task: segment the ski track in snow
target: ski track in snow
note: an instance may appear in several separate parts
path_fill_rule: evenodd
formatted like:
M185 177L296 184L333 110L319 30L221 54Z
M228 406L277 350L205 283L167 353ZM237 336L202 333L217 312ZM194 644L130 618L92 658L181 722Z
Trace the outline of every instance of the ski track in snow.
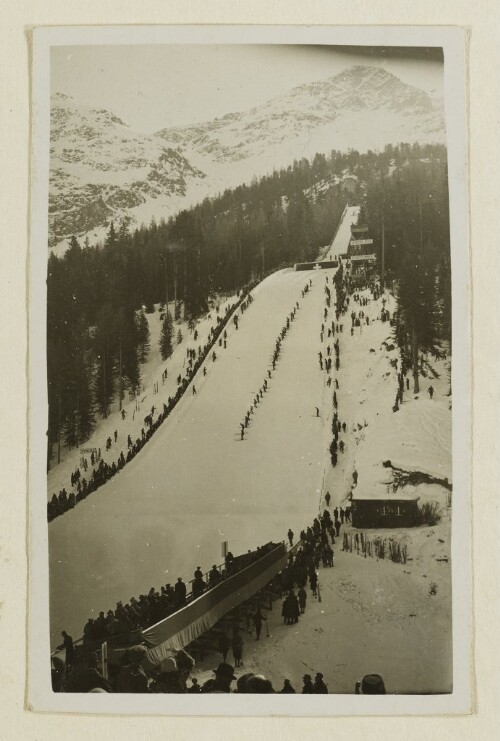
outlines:
M244 313L239 330L233 330L226 350L218 349L216 362L209 361L206 379L198 373L196 398L188 391L169 420L161 426L142 451L120 473L85 500L49 525L51 620L53 641L64 627L77 637L87 617L148 590L151 586L174 582L178 574L187 579L199 563L205 569L221 561L220 541L226 540L236 554L271 540L281 540L289 527L298 532L317 510L324 463L323 426L313 412L323 393L324 378L317 365L315 349L318 323L323 307L322 277L288 270L270 276L255 290L255 300ZM298 300L301 304L267 393L246 440L237 439L242 408L263 382L263 370L270 365L269 352L286 318L286 310ZM302 301L301 290L310 276L314 284L309 294Z
M84 501L49 525L51 640L54 645L62 628L79 637L86 618L110 607L182 576L186 581L199 563L204 570L221 561L220 542L226 540L235 554L270 540L282 540L290 526L296 534L313 520L327 490L332 494L331 509L344 503L352 485L352 470L359 470L358 485L376 483L374 464L406 451L405 459L421 471L424 460L433 472L450 456L450 416L445 365L436 363L441 379L422 379L419 400L406 390L400 412L392 414L397 374L390 361L400 355L381 346L391 335L390 325L380 322L381 299L363 308L371 323L350 336L350 312L361 308L351 299L340 336L340 360L338 400L339 420L347 422L347 433L339 436L347 445L334 470L329 463L334 384L327 388L327 373L320 370L317 354L336 338L319 338L321 323L328 327L334 316L334 295L328 318L323 321L325 276L333 277L334 270L311 272L283 271L269 277L253 290L254 300L241 318L238 330L229 322L227 349L216 348L217 360L206 359L207 377L199 371L195 380L197 396L189 388L171 416L125 469ZM334 569L320 569L322 603L309 597L306 615L296 627L283 627L278 603L268 617L270 638L246 638L243 671L263 672L278 690L287 675L299 693L303 670L322 671L331 692L353 692L353 681L369 671L381 671L389 692L447 691L450 685L451 628L449 563L436 563L436 557L449 555L449 512L438 527L371 533L405 538L413 560L404 566L343 553L337 540ZM239 440L239 423L270 368L273 345L295 300L301 304L283 344L277 367L243 441ZM323 258L344 252L359 209L347 208L332 245L324 250ZM212 654L197 664L196 674L201 682L209 677L218 658ZM425 485L418 492L434 500L442 496L441 486ZM428 596L431 579L438 583L438 597ZM311 278L312 290L302 299L301 290ZM436 392L432 401L426 397L431 382ZM395 299L386 295L392 313ZM314 407L319 405L322 415L317 419Z

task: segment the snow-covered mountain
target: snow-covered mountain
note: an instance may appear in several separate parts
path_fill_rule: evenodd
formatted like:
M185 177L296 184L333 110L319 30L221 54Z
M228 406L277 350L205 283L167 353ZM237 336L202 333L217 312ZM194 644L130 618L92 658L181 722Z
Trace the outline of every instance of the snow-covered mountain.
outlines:
M109 111L83 108L66 96L56 95L52 100L50 203L50 243L56 245L73 233L101 238L107 223L124 219L137 223L167 216L227 187L233 187L304 157L311 157L317 152L354 148L364 151L403 141L434 142L445 140L443 100L433 100L424 91L404 83L397 77L380 67L354 66L328 79L295 87L286 94L243 112L229 114L205 123L164 129L151 136L134 131Z
M79 106L68 96L56 93L51 100L51 157L49 205L50 244L55 244L71 234L84 234L115 219L126 217L131 210L159 198L183 197L186 193L186 183L190 180L204 178L204 174L190 164L178 150L171 148L159 137L134 131L120 119L107 110Z
M287 94L270 100L264 104L241 113L231 113L207 123L163 130L158 133L172 146L179 146L187 151L192 149L221 163L236 161L260 155L290 139L306 134L319 141L317 134L340 118L354 119L359 118L364 122L365 136L369 136L371 114L383 111L391 123L397 115L401 118L400 124L407 123L411 126L402 128L424 128L427 134L443 128L442 116L436 113L436 108L429 96L421 90L405 84L395 76L378 67L356 66L326 80L302 85L293 89ZM390 125L382 136L384 143L394 136L394 128ZM340 148L330 139L329 148Z

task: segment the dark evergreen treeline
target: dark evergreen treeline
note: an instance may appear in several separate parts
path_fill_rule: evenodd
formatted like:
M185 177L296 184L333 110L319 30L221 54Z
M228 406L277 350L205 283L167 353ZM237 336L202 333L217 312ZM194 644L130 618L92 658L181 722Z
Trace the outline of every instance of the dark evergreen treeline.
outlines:
M445 147L437 145L422 147L415 145L411 147L403 145L397 149L387 148L390 159L385 165L366 174L365 181L366 188L360 219L370 226L370 236L374 238L380 266L384 245L386 276L393 282L398 305L394 319L396 339L402 351L405 362L413 371L415 392L419 390L419 359L421 352L439 353L441 341L451 342L451 274L447 155Z
M217 313L215 325L211 327L207 340L203 347L199 347L198 355L193 349L183 378L179 376L178 388L173 396L169 396L162 409L158 409L158 416L154 420L153 411L144 420L146 430L142 429L142 434L133 443L130 437L126 457L122 450L118 459L110 464L101 459L86 479L81 473L81 469L77 468L75 479L71 478L71 484L76 483L76 491L70 491L69 495L64 486L59 492L58 496L55 492L47 504L47 516L49 522L68 511L74 508L76 504L85 499L113 477L129 462L135 457L176 407L198 370L212 351L212 360L214 363L217 357L214 348L232 315L236 328L239 321L235 312L239 307L243 313L252 301L250 292L258 282L257 280L245 287L239 294L236 301L226 306L224 314ZM92 467L95 459L91 457Z
M360 203L367 183L365 213L373 232L380 242L380 198L377 193L383 192L386 229L395 229L408 217L413 219L411 231L400 231L401 244L410 237L412 257L420 241L415 230L415 203L421 203L423 230L421 238L425 255L434 254L445 237L443 218L436 219L430 198L425 199L430 172L440 172L443 188L446 180L444 169L445 149L427 146L418 148L388 147L383 153L333 152L328 156L317 154L312 161L304 159L282 170L204 201L165 222L144 226L131 233L123 227L116 231L111 224L104 244L91 246L88 241L82 246L74 236L63 258L50 255L48 267L48 463L60 442L76 447L90 436L97 415L107 416L113 398L135 393L140 385L140 365L147 357L149 346L148 324L144 312L152 311L155 303L175 302L175 320L183 314L189 321L205 312L215 295L234 292L271 270L318 256L318 249L329 242L347 202ZM419 159L431 162L423 164L419 201L409 197L397 218L389 216L391 198L402 199L396 173L403 184ZM160 340L162 357L168 358L177 333L168 311ZM442 257L435 261L441 293L447 280L451 295L448 264ZM395 270L398 260L396 249L387 251L388 268ZM347 173L357 176L348 191L341 177ZM439 316L446 332L445 299ZM439 204L444 204L441 187Z
M195 317L206 311L211 297L219 293L232 293L262 274L295 261L314 257L319 247L327 242L344 208L347 194L332 179L350 165L350 156L333 153L329 158L318 154L313 162L302 160L283 170L205 201L165 222L154 223L130 233L123 227L117 232L111 224L104 245L81 245L74 236L63 258L50 255L48 269L48 391L49 397L48 462L61 442L71 446L79 445L90 436L97 414L107 416L114 395L133 394L140 385L140 362L146 360L149 342L147 324L141 308L152 311L154 303L175 302L176 316ZM175 334L173 326L166 326L162 336L162 356L168 357ZM316 194L313 187L324 180L324 189Z

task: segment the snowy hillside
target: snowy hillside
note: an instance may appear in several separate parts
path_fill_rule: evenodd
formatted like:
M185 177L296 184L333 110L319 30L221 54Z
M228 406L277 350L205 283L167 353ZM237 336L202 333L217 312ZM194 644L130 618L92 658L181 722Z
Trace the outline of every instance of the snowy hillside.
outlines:
M107 110L80 107L68 96L57 94L52 97L51 118L51 162L49 208L50 242L54 244L72 233L83 234L119 216L124 216L131 209L151 200L185 195L187 181L202 178L204 174L195 168L177 151L169 147L157 137L135 132L120 119Z
M395 309L394 296L372 298L368 290L359 295L371 300L362 310L370 321L349 332L349 312L340 316L340 368L331 375L318 364L318 353L327 356L334 339L319 331L323 322L328 326L335 320L335 306L327 307L325 286L332 286L334 268L305 273L284 269L269 276L253 290L254 300L241 317L238 330L233 323L228 324L227 345L218 346L216 360L208 358L195 379L197 394L187 391L173 413L142 451L122 471L73 509L49 523L51 640L54 646L59 641L60 629L69 630L76 638L87 617L148 590L151 586L174 582L180 574L186 581L199 563L204 569L220 559L220 543L227 540L233 553L242 553L269 540L281 540L290 526L296 534L325 508L327 491L332 495L329 508L345 507L353 489L353 470L360 474L356 486L369 492L379 481L372 474L388 457L396 465L436 476L450 475L449 359L432 362L433 372L422 377L420 395L406 390L400 411L391 411L398 378L395 362L399 351L390 344L392 328L380 319L384 300L392 313ZM269 614L266 628L273 640L251 641L245 634L245 671L263 671L277 688L285 676L298 677L305 668L322 671L331 692L352 692L354 678L376 669L387 680L389 691L403 693L449 692L451 681L450 511L443 488L435 484L418 484L416 494L422 500L439 503L443 519L436 526L368 532L368 537L396 538L408 547L408 563L399 564L342 550L342 534L355 535L349 522L343 525L340 537L335 538L335 569L319 568L322 601L309 597L306 613L294 628L284 626L279 607ZM96 431L92 443L103 447L103 455L116 456L130 431L136 435L144 412L135 416L129 403L127 416L123 421L116 410ZM157 354L151 358L140 406L145 411L162 403L185 355L183 344L167 363L168 384L157 380L164 367ZM345 252L360 209L349 206L325 255L333 257ZM347 424L340 437L344 446L335 467L330 466L329 445L333 420L332 385L327 382L335 378L339 418ZM275 369L270 365L274 343L292 306L300 302ZM240 423L264 378L269 378L269 385L244 435L240 437ZM49 493L52 485L60 485L80 459L75 449L49 478ZM196 663L200 683L213 674L213 654ZM109 453L104 453L104 438L117 426L118 438ZM149 317L153 341L158 340L158 316ZM208 316L196 327L203 338L209 326ZM358 312L360 299L352 296L349 309ZM436 394L429 399L428 388L431 383ZM304 295L304 283L313 287Z
M204 124L164 130L158 133L173 146L178 145L183 149L206 155L217 162L224 163L262 155L270 149L304 134L313 135L315 141L321 142L324 134L336 134L335 129L322 129L338 119L363 120L366 137L370 138L370 117L375 111L389 114L383 142L394 141L396 123L404 131L414 127L417 119L421 122L422 133L429 135L444 131L440 110L425 92L402 82L395 76L380 68L356 66L326 80L296 87L287 94L270 100L266 103L241 113L232 113ZM339 148L334 139L330 139L328 148ZM324 145L314 151L323 151Z
M201 124L164 129L152 135L136 132L109 111L84 108L66 95L54 95L52 100L50 200L50 245L64 250L66 238L73 234L88 235L91 241L102 238L109 221L129 220L137 225L168 216L226 188L233 187L304 157L311 157L318 152L377 149L403 141L443 142L445 135L442 101L434 101L423 91L404 83L395 76L378 67L354 66L328 79L300 86L259 106Z

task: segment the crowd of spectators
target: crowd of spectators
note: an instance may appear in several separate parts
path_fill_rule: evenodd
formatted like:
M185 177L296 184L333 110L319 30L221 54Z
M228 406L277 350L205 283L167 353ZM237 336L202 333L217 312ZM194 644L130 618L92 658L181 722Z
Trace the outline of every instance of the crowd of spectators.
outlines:
M105 641L115 644L127 644L140 637L141 631L168 617L233 575L246 568L276 548L278 544L270 542L235 558L231 552L226 555L225 564L217 566L215 563L208 572L204 573L199 565L195 571L192 580L186 584L180 576L172 586L171 582L161 586L159 590L152 586L146 594L140 594L138 598L132 597L126 604L119 600L114 610L101 611L97 617L89 617L83 628L81 642L84 648L97 648ZM67 649L67 633L63 632L64 641L61 648Z
M125 604L117 603L115 611L101 612L96 620L90 617L83 630L83 651L77 651L70 636L63 631L65 662L58 655L52 655L52 684L54 692L178 693L202 693L295 694L327 694L329 690L320 671L313 678L309 673L302 676L302 687L285 676L281 687L274 687L271 681L261 673L246 673L237 677L234 671L242 666L244 641L238 624L234 625L232 639L223 631L220 636L218 647L223 659L213 671L213 676L201 684L193 673L195 661L186 650L174 652L158 665L150 663L146 646L134 645L123 651L120 664L112 666L106 679L98 669L98 656L94 648L105 640L109 642L126 643L139 631L164 619L221 582L276 547L272 542L256 550L235 558L229 553L223 569L214 565L206 575L198 566L191 584L191 593L180 576L175 585L165 584L159 591L154 588ZM273 588L282 598L282 615L285 625L295 625L306 610L308 584L313 598L320 598L318 572L319 567L330 568L334 567L334 545L344 521L350 521L350 508L340 509L341 521L336 507L333 521L329 510L330 496L328 492L325 498L327 508L313 520L312 525L301 531L299 543L293 546L294 532L288 531L290 550L286 567L273 579ZM121 455L121 467L137 453L173 408L222 332L229 315L236 307L228 307L225 321L219 325L198 359L192 358L187 375L179 384L177 395L166 405L156 421L151 420L147 433L129 448L126 460ZM377 674L369 674L353 686L356 694L386 694L383 679ZM337 275L337 322L348 306L348 275L343 281L341 269ZM265 618L258 606L252 617L258 641ZM104 470L103 477L113 475L121 468L101 462L96 470ZM334 441L345 425L339 425L336 400L334 393ZM342 329L332 323L328 337ZM244 311L249 301L248 296L238 302ZM335 346L337 370L339 365L338 339ZM226 660L231 647L235 665ZM328 289L325 316L330 305L330 293ZM294 318L292 313L284 332ZM274 352L279 354L280 339ZM238 324L236 315L233 319L237 330ZM302 296L310 289L306 285ZM322 325L322 339L326 328Z
M234 313L240 308L242 315L253 299L251 293L258 281L254 281L241 292L237 301L228 305L223 316L217 315L216 326L211 328L205 345L188 354L188 363L184 378L180 374L177 380L177 391L157 410L157 415L154 419L155 406L145 418L141 434L134 442L128 435L128 449L126 455L122 449L117 460L109 464L96 454L95 467L87 477L84 476L88 466L87 460L83 465L84 471L78 468L71 474L71 489L69 493L64 486L58 494L54 493L47 504L47 517L49 522L73 508L79 502L87 497L112 478L129 462L136 456L164 421L169 417L184 394L199 369L212 351L212 359L214 363L217 357L214 348L218 341L226 343L226 333L225 329L232 315L235 328L238 329L238 316ZM91 461L93 467L95 461Z
M283 686L276 687L262 673L245 673L237 677L234 671L243 666L244 641L240 625L236 621L231 637L222 629L217 647L222 659L213 671L213 676L200 684L197 676L192 676L196 662L186 650L174 652L156 665L149 660L147 648L139 644L123 648L119 664L110 665L107 678L99 671L97 646L105 639L112 645L115 637L122 646L124 632L133 635L133 629L150 625L199 596L193 586L197 580L202 580L201 592L214 587L222 580L248 566L275 548L277 544L269 543L256 550L235 558L229 553L223 571L214 566L205 576L199 567L195 572L192 591L188 596L186 586L180 577L174 587L168 584L158 591L154 589L124 605L118 603L115 611L101 612L97 620L89 619L85 627L81 651L74 645L71 636L63 632L64 643L58 648L65 649L65 660L55 653L52 657L52 684L54 692L175 693L328 694L328 689L320 671L313 678L309 673L303 676L301 685L287 677L283 677ZM325 509L300 535L300 542L293 546L294 533L288 530L290 550L286 567L273 579L273 589L282 599L282 614L286 625L297 623L306 610L308 584L313 597L319 598L318 568L332 568L334 560L333 547L336 533L329 510ZM384 682L379 675L371 674L355 684L355 692L359 694L385 694ZM258 641L265 618L258 604L250 618ZM230 649L235 664L227 663Z
M219 693L272 694L330 694L321 672L316 673L313 681L312 675L307 673L302 676L302 685L295 683L288 677L284 677L282 686L275 687L272 682L261 673L249 671L236 677L234 664L220 662L213 671L213 675L201 684L196 676L191 676L196 662L188 652L180 650L163 659L159 665L153 668L147 662L147 650L138 644L125 651L120 664L112 667L106 679L98 667L97 653L89 654L69 667L60 658L52 657L52 688L54 692L73 693L86 693L93 692L140 694L206 694ZM354 684L354 693L359 694L386 694L384 682L379 674L370 674Z

